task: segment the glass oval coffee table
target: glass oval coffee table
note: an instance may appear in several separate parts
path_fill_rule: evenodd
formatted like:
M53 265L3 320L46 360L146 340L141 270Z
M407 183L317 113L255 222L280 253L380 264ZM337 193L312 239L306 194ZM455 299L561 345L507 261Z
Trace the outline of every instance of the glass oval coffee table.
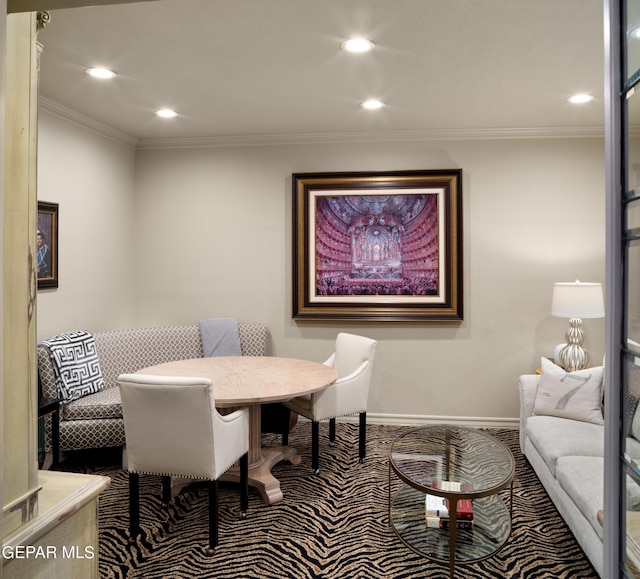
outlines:
M450 576L454 577L454 564L464 564L480 561L497 553L506 543L511 533L513 486L515 463L512 453L505 445L492 436L480 430L448 425L434 425L412 429L402 434L391 445L389 466L389 517L390 525L404 544L416 552L430 559L449 564ZM392 472L401 483L396 482L392 491ZM427 509L427 494L431 497ZM507 493L509 506L505 502Z

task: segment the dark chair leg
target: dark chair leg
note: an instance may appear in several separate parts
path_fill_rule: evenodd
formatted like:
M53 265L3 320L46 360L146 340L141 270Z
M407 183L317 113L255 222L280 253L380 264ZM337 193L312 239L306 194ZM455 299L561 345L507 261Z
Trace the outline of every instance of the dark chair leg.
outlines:
M319 421L312 421L312 467L313 471L317 474L319 473Z
M57 410L51 414L51 430L52 452L53 457L52 462L51 469L55 470L59 469L60 463L60 414L59 406Z
M129 538L130 543L133 543L138 535L140 530L139 525L139 474L137 473L129 472L129 533L130 537Z
M248 453L245 453L240 459L240 476L241 498L241 517L245 518L248 507Z
M218 542L218 480L213 481L209 481L208 487L209 491L209 545L206 554L210 556L214 555Z
M162 501L166 507L171 501L171 476L162 476Z
M336 419L332 417L329 421L329 439L331 443L335 442L336 432Z
M366 412L361 412L359 415L359 459L361 463L365 461L364 460L366 455Z

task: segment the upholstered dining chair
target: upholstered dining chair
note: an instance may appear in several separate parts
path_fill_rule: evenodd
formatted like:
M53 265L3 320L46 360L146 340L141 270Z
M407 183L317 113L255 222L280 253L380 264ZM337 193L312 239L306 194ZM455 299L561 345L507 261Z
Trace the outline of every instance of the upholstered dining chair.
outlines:
M155 376L132 374L123 374L118 377L123 413L129 480L130 540L134 541L140 531L139 510L139 474L161 475L163 483L163 500L170 501L170 476L209 481L209 544L207 554L212 555L218 543L218 478L240 458L241 516L245 515L248 505L248 472L249 416L247 407L225 415L219 414L215 407L214 390L211 380L202 378Z
M335 431L336 417L359 413L359 458L362 463L366 455L366 415L368 396L371 381L373 364L377 342L367 337L346 333L339 333L336 339L335 352L323 363L336 369L337 378L336 382L322 391L309 395L298 397L284 403L286 407L312 421L312 467L316 474L319 472L319 421L329 420L329 438L332 443L335 439Z

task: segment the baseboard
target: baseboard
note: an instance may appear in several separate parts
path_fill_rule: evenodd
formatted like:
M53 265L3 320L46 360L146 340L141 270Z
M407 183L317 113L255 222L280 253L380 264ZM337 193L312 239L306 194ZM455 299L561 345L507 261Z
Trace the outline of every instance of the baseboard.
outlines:
M367 413L367 423L372 424L416 426L435 424L449 424L474 428L509 428L518 429L520 423L519 418L485 417L451 416L419 415L386 414L378 413ZM336 418L337 422L358 423L358 415ZM301 416L299 420L305 420Z

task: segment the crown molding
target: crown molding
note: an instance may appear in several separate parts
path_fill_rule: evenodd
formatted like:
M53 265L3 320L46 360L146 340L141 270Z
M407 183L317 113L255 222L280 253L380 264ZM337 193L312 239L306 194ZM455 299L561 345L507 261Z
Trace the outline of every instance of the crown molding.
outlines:
M40 109L60 118L62 118L95 133L130 147L135 148L138 142L138 139L110 127L55 102L45 97L39 96L38 105Z
M204 137L137 139L41 96L39 100L39 107L43 110L123 144L141 150L166 149L185 149L260 146L313 145L318 144L363 143L416 142L458 140L548 139L553 138L604 138L604 126L565 127L501 128L451 129L438 129L389 131L283 134Z
M136 149L172 149L259 146L332 144L345 143L408 142L454 140L525 139L567 138L604 138L604 126L588 126L586 127L555 127L492 129L444 129L392 131L292 134L255 135L210 137L139 139Z
M48 11L66 8L75 8L88 6L122 4L130 2L130 0L7 0L7 13L27 12L34 11L44 10ZM150 1L148 0L135 0L138 1Z

